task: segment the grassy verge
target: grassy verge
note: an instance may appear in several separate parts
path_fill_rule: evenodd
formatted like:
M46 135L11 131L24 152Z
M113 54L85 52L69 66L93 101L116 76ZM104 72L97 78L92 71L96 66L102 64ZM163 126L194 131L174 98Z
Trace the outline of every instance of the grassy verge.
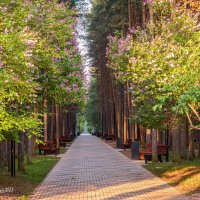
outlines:
M26 198L34 189L39 183L41 183L48 173L57 162L59 159L55 157L41 156L35 156L33 159L33 163L30 165L26 165L26 173L24 174L17 174L16 178L12 178L9 173L8 173L6 168L2 169L0 169L0 191L6 188L13 188L13 192L8 193L6 194L0 193L0 199L4 198L6 199L8 195L12 197L17 197L20 199L26 199Z
M63 154L67 151L65 148L61 147L60 150L61 151L58 153Z
M184 161L181 163L156 163L158 164L151 163L143 167L152 172L154 174L160 177L164 180L170 184L174 186L179 190L187 194L193 194L198 192L199 194L200 190L200 159L197 159L193 161Z

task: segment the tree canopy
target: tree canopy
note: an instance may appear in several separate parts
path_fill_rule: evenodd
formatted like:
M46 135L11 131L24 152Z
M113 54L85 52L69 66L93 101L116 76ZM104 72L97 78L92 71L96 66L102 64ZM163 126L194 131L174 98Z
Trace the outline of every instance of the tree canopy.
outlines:
M152 128L161 127L168 124L173 115L180 117L188 117L190 122L196 119L195 125L191 123L191 128L199 129L199 105L200 99L199 92L200 68L199 70L200 59L199 55L200 45L200 34L197 16L191 13L191 11L182 6L175 6L169 1L165 0L163 1L155 1L151 5L153 12L153 19L147 25L145 30L139 28L132 30L131 34L126 37L117 34L113 37L109 37L109 47L107 50L108 66L114 70L115 77L122 82L126 81L130 81L130 91L132 95L132 101L136 108L135 117L139 123Z
M0 101L0 121L1 125L0 134L0 140L7 139L16 139L19 131L26 131L34 134L39 133L36 127L40 127L41 122L34 117L34 106L39 105L45 98L60 104L75 104L80 103L83 99L83 93L81 59L76 46L75 33L74 27L76 22L75 17L75 12L69 8L69 5L65 3L59 3L55 0L51 1L41 0L39 1L7 0L0 3L0 19L1 23L0 30L0 78L1 76L0 87L1 94Z

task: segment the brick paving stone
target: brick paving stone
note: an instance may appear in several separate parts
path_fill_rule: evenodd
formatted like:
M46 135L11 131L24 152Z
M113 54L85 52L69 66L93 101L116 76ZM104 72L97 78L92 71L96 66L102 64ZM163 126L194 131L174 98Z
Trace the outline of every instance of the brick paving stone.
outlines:
M69 149L40 185L29 198L29 200L105 200L185 200L189 199L161 180L143 168L134 161L129 159L118 151L94 136L79 136Z

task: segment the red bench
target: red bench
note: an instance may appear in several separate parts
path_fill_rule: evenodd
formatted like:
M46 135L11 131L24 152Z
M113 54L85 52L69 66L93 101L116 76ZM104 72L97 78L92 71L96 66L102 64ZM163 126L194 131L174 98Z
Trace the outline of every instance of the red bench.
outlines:
M108 140L113 140L111 141L115 140L115 135L107 135L105 138L106 142Z
M68 142L72 142L71 141L70 137L62 136L59 137L59 142L61 147L66 147L66 143Z
M127 139L125 143L120 146L124 149L124 152L127 148L131 148L132 144L132 139Z
M38 147L40 156L41 155L43 150L44 155L53 154L57 155L58 153L59 155L59 151L60 149L56 147L56 143L54 142L46 142L42 144L39 144Z
M169 162L169 158L168 145L166 145L158 144L157 147L157 151L158 159L161 163L162 161L162 156L165 156L166 158L166 162ZM145 150L144 149L144 154L145 164L147 164L147 160L148 161L152 160L152 144L147 144Z

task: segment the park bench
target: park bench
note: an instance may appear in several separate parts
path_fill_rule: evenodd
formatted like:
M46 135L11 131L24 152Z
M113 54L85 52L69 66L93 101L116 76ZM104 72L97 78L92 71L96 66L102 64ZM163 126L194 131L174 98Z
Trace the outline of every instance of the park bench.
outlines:
M103 134L102 137L102 139L106 139L104 138L108 137L108 134Z
M40 156L41 155L43 150L44 155L53 154L57 155L58 153L59 155L59 148L56 147L56 143L54 142L46 142L42 144L39 144L38 147Z
M103 137L103 133L101 132L97 132L96 135L98 137Z
M120 146L124 149L124 152L127 148L131 148L132 143L132 139L127 139L125 143Z
M168 145L166 145L158 144L157 147L157 151L158 159L161 163L162 161L162 156L165 156L166 158L166 162L169 162L169 158ZM147 164L147 160L148 161L152 160L152 144L147 144L145 150L144 149L144 154L145 164Z
M111 141L115 140L115 135L107 135L105 138L106 142L108 140L113 140Z
M66 147L66 143L69 142L70 142L70 138L65 136L60 136L59 138L59 142L61 147Z

